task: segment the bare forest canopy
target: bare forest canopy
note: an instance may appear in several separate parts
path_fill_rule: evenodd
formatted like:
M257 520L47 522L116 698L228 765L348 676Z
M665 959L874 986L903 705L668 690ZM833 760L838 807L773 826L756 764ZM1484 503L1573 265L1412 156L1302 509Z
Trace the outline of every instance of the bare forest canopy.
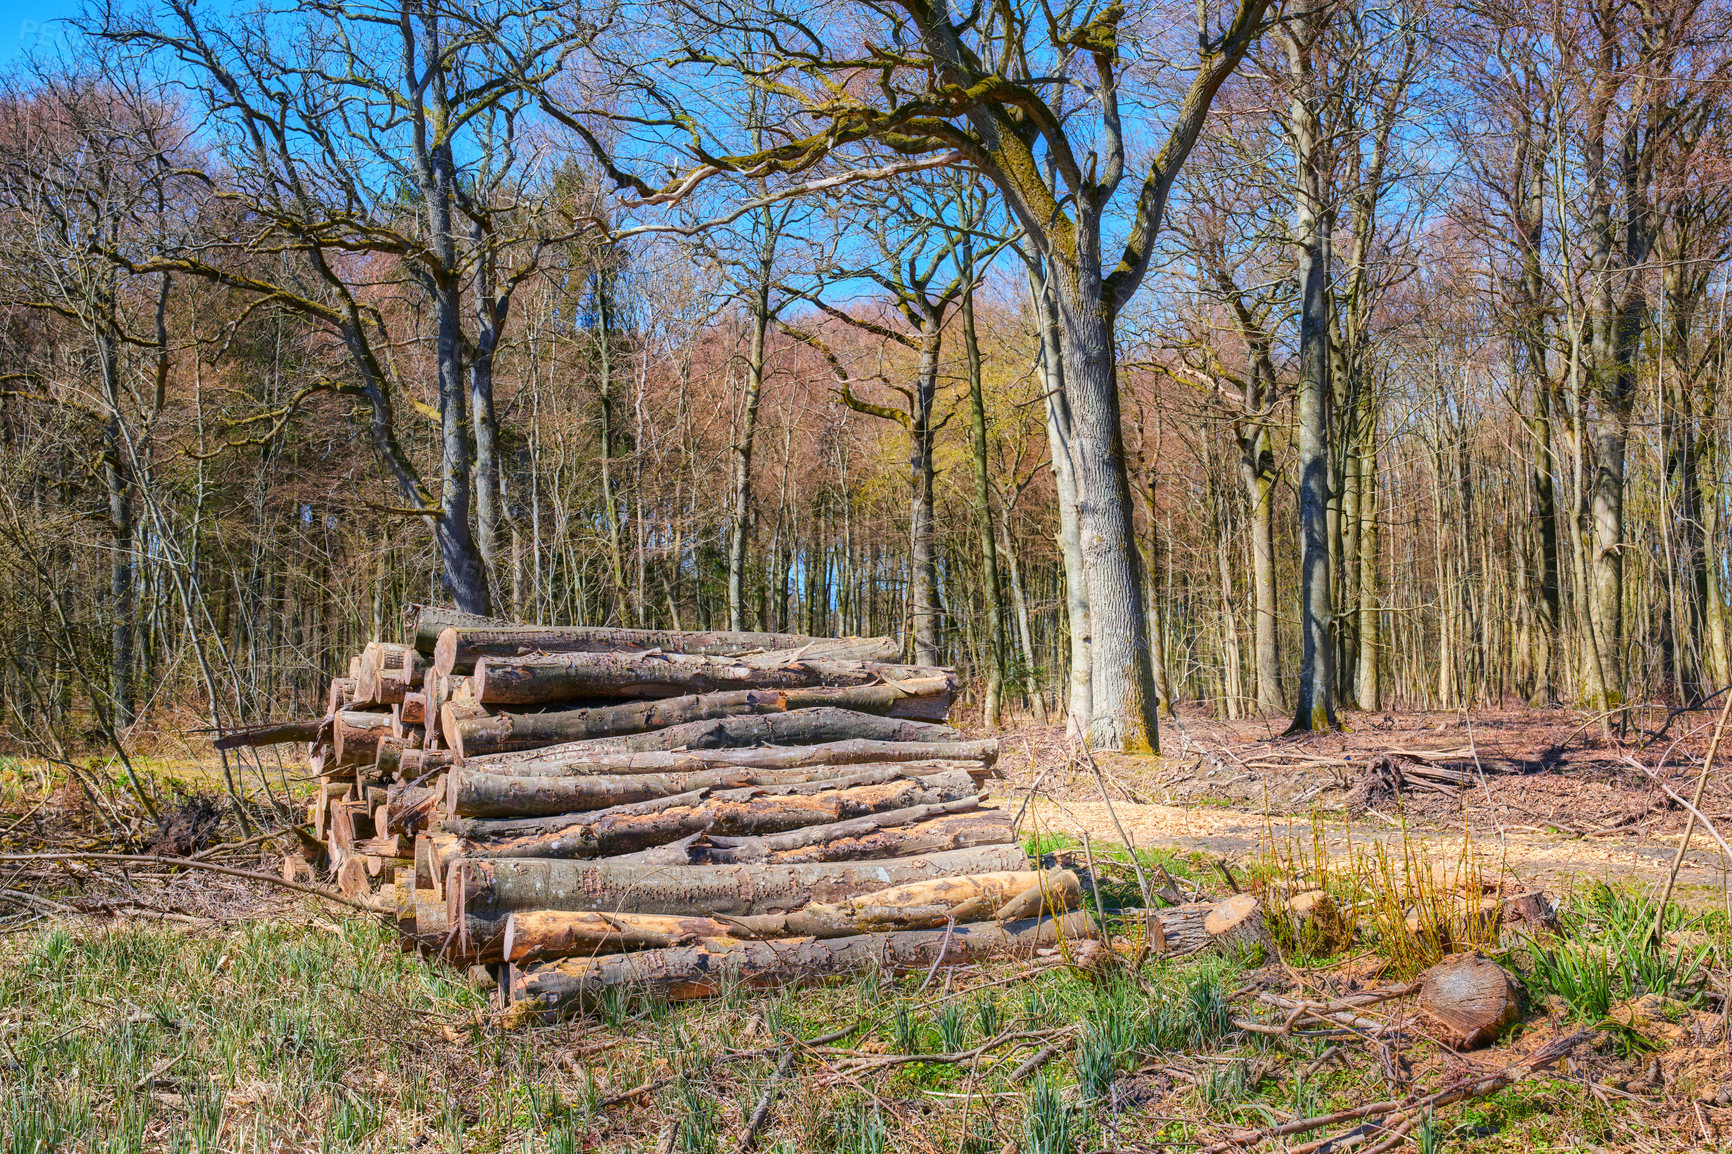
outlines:
M1162 704L1322 729L1347 708L1461 708L1519 698L1603 713L1629 701L1694 702L1729 682L1727 261L1732 254L1732 5L1720 0L1435 4L1422 0L1207 0L1199 5L641 0L596 5L385 0L264 8L152 1L92 6L52 47L14 59L0 93L0 721L14 750L61 758L164 730L220 729L317 712L343 660L421 601L520 622L901 637L905 662L957 666L987 725L1011 710L1074 719L1097 747L1154 748Z

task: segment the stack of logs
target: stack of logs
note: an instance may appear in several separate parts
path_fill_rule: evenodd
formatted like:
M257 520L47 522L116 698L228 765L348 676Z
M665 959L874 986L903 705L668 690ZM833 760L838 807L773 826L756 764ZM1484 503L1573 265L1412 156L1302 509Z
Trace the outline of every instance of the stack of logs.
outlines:
M316 721L259 726L221 738L222 746L306 740L320 785L309 803L310 851L284 860L285 877L333 876L339 889L393 914L406 946L494 972L505 1004L521 1011L581 1009L615 986L642 986L674 999L713 994L731 985L783 985L870 966L896 971L1056 947L1094 935L1074 872L1031 868L1004 811L983 806L999 749L996 741L970 741L944 723L957 685L953 670L897 664L895 639L518 625L417 606L405 643L370 643L330 685L327 714ZM1151 937L1204 938L1201 908L1150 920Z

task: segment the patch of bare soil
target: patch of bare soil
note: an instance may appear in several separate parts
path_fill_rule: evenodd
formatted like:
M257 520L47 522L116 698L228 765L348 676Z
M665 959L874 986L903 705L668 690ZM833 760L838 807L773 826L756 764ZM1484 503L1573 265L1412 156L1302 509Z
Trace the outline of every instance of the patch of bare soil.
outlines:
M1257 855L1270 839L1310 841L1316 822L1332 854L1353 845L1410 838L1453 859L1469 842L1486 862L1555 888L1577 879L1619 879L1641 885L1665 880L1688 814L1661 786L1691 797L1718 711L1659 711L1633 718L1621 736L1605 743L1596 724L1573 711L1525 709L1480 712L1351 714L1345 732L1282 736L1276 722L1191 717L1162 718L1162 757L1095 756L1100 778L1057 729L1023 728L1005 735L1003 761L1015 807L1033 790L1035 821L1055 830L1118 842L1114 815L1134 842L1233 858ZM1714 838L1697 828L1679 878L1681 899L1720 902L1728 867ZM1701 809L1716 824L1732 820L1732 775L1714 772ZM1102 801L1103 783L1113 814Z

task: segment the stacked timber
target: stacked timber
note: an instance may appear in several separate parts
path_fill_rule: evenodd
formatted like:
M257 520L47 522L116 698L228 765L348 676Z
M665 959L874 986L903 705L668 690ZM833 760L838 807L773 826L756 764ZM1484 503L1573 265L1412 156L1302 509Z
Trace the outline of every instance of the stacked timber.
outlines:
M945 723L957 685L953 670L898 664L895 639L521 625L418 607L402 643L371 642L332 683L322 719L253 728L221 739L229 745L305 740L320 785L308 802L314 852L285 861L286 874L328 873L340 889L393 915L406 947L494 970L504 1002L525 1012L582 1009L609 987L636 984L671 998L701 997L734 985L782 985L867 966L927 967L1052 945L1091 934L1074 873L1031 868L1003 811L984 807L998 752L997 741L970 741Z

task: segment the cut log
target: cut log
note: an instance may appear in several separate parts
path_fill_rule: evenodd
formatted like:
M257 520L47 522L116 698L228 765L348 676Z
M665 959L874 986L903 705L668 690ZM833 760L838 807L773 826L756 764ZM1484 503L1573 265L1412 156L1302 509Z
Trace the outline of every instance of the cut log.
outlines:
M449 607L411 604L405 614L407 625L405 643L412 645L426 658L431 659L435 651L439 635L449 627L509 627L512 623L507 620L468 613Z
M493 755L467 760L467 768L520 775L546 776L651 772L686 772L726 766L770 770L808 766L903 762L947 762L976 761L991 767L997 760L1000 745L996 739L973 741L909 741L847 740L789 747L695 749L678 751L594 752L581 742L572 750L563 745L535 751Z
M326 704L326 714L332 714L351 707L356 697L357 679L352 676L333 679L330 684Z
M1028 861L1020 846L1003 844L916 857L846 863L672 867L539 859L460 859L454 863L444 888L449 911L494 919L524 909L596 911L630 910L641 913L735 917L795 910L814 901L827 902L927 878L1025 869Z
M686 945L708 938L844 937L864 933L926 928L987 918L1008 899L1036 894L1027 917L1064 912L1080 904L1080 883L1070 871L1031 872L1019 871L932 880L864 895L834 905L814 906L793 913L731 918L682 917L587 911L522 911L509 916L503 944L504 959L515 964Z
M213 749L224 750L245 747L254 747L301 742L316 742L321 736L322 731L331 724L331 719L327 717L296 720L268 722L231 729L213 741Z
M689 749L736 748L760 745L804 745L863 738L878 741L944 742L957 740L961 735L950 727L927 722L886 717L842 709L824 707L769 714L729 717L674 726L651 732L565 743L560 754L574 759L597 754Z
M444 733L449 744L464 758L610 736L642 733L690 723L740 716L784 713L802 708L831 707L896 717L938 721L948 713L950 697L949 683L941 677L926 680L856 687L779 690L743 690L634 702L630 704L537 713L498 713L461 719Z
M1187 903L1159 910L1124 909L1114 915L1130 923L1158 922L1164 952L1181 955L1211 949L1225 952L1249 946L1268 944L1268 932L1260 904L1252 894L1239 894L1218 902ZM1156 937L1149 925L1151 939Z
M807 656L842 660L893 661L901 649L898 638L821 638L787 634L736 632L685 632L584 627L516 625L503 627L459 625L442 630L435 644L433 666L443 673L470 672L479 658L586 652L642 652L650 650L716 656L732 656L762 651L803 649Z
M1065 912L1081 905L1081 889L1078 877L1069 870L1031 871L1024 870L928 879L852 897L833 903L813 903L790 913L737 918L743 936L766 938L794 936L837 937L896 929L915 929L996 919L999 912L1014 903L1027 907L1026 917Z
M618 809L599 811L593 820L572 820L558 829L503 838L465 838L460 847L464 856L499 858L548 858L593 857L631 852L706 831L729 835L752 836L829 823L877 812L952 801L974 796L977 787L968 773L952 773L801 794L797 793L757 789L733 791L649 813L620 814Z
M489 711L484 706L457 692L458 686L453 686L452 696L441 706L438 715L438 733L440 747L455 750L453 736L460 722L486 717ZM462 757L459 751L458 760Z
M739 936L737 919L722 920L698 916L687 917L630 913L604 913L589 911L522 911L509 915L501 949L503 960L519 965L564 958L585 957L687 945L705 939Z
M487 704L532 704L588 697L668 698L733 691L866 686L875 684L942 681L946 692L955 692L955 671L936 667L815 659L799 649L729 658L662 652L637 653L597 652L514 658L484 657L475 662L474 679L477 699Z
M1421 974L1419 1004L1422 1014L1444 1043L1457 1049L1474 1049L1488 1044L1519 1015L1519 987L1515 976L1477 952L1448 958Z
M386 705L401 702L405 694L420 682L424 659L412 647L393 643L371 642L364 648L357 678L356 695L358 705Z
M463 817L496 818L565 815L701 790L771 787L807 783L840 782L857 785L959 772L974 778L985 777L986 769L978 763L894 763L878 766L820 766L772 770L760 770L723 767L683 773L650 773L572 777L512 776L457 767L446 775L446 815Z
M391 735L391 718L389 713L346 710L335 714L333 729L335 758L333 768L338 770L373 763L377 757L379 741Z
M400 785L387 790L385 832L403 834L411 837L429 827L437 815L443 790L436 786L411 786Z
M406 750L401 751L397 772L398 777L405 781L415 781L428 774L455 764L457 755L451 750Z
M507 997L517 1021L540 1015L565 1013L591 1008L607 989L627 986L649 990L671 1001L712 996L743 985L760 988L788 986L877 967L892 971L921 970L943 962L962 964L996 956L1030 955L1038 948L1089 937L1093 927L1088 915L1078 912L1057 919L1041 918L1001 926L995 923L960 925L943 929L860 935L827 940L759 941L716 940L712 943L550 963L526 969L509 968Z
M343 896L357 900L366 898L372 892L366 860L363 856L348 856L337 869L336 887Z
M399 718L403 726L424 726L426 719L426 696L421 690L413 690L405 693L400 707Z
M667 865L704 865L841 861L912 856L987 845L1007 844L1015 840L1008 816L998 811L975 811L978 799L968 798L954 802L908 808L769 835L742 838L705 835L606 860Z

